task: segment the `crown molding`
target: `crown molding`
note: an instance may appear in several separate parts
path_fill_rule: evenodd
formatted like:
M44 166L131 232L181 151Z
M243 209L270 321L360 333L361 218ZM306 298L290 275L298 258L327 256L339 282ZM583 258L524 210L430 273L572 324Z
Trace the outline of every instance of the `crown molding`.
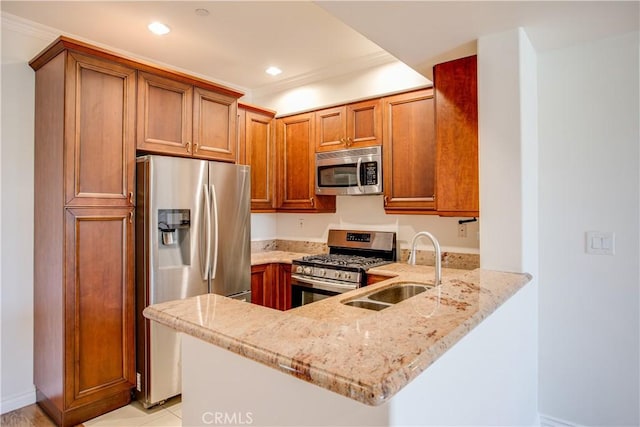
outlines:
M3 30L6 29L17 33L36 38L41 40L50 42L60 35L60 31L55 29L8 13L3 11L4 12L0 12L1 16L1 25Z
M371 54L362 56L348 62L322 68L308 73L302 74L270 84L261 86L250 91L253 97L260 97L314 83L320 81L338 77L377 66L399 61L394 56L383 50Z

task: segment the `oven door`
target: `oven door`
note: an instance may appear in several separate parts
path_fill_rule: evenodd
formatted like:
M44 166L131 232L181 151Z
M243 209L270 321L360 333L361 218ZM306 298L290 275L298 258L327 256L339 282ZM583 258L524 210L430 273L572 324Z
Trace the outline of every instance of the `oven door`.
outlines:
M354 283L344 283L308 277L296 274L292 274L291 279L291 291L292 307L297 307L356 289L358 285Z
M382 176L381 151L380 147L367 147L369 148L316 153L316 181L315 192L319 195L351 195L378 194L382 193Z

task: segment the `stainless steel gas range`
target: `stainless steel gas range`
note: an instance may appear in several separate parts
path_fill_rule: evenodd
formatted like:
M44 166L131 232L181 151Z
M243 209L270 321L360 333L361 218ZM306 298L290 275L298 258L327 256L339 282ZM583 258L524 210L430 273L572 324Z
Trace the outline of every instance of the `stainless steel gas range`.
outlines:
M329 248L329 254L310 255L292 261L291 289L292 293L292 306L296 307L355 289L366 285L366 271L371 268L395 262L396 258L396 234L392 232L344 230L329 229L327 244Z

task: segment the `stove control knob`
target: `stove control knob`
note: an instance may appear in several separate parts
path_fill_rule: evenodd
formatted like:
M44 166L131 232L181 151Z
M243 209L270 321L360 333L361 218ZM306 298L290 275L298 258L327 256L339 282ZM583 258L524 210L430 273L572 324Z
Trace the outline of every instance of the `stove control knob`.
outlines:
M318 268L316 274L321 277L327 276L326 275L326 270L323 268Z
M351 280L351 273L347 272L345 272L344 275L344 279L347 280Z
M341 272L339 271L334 271L334 279L340 279L341 277Z
M304 267L304 274L309 275L311 275L312 271L312 268L310 267Z
M299 266L301 265L297 266L296 267L296 268L295 272L298 273L302 274L304 271L304 270L303 266Z

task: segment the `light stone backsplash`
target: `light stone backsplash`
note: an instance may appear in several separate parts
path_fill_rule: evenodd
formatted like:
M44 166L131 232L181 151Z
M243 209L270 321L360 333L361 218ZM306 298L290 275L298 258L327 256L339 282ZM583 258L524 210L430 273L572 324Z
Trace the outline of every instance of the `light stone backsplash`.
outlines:
M251 251L254 253L279 250L278 251L315 254L320 253L328 253L327 243L289 240L271 239L271 240L251 241ZM442 252L442 264L443 268L467 269L468 270L479 268L480 264L480 258L479 254L475 254L448 252ZM426 250L418 250L416 261L416 265L422 265L431 266L435 265L434 256L434 252ZM401 249L399 252L399 262L406 262L409 256L409 249Z

